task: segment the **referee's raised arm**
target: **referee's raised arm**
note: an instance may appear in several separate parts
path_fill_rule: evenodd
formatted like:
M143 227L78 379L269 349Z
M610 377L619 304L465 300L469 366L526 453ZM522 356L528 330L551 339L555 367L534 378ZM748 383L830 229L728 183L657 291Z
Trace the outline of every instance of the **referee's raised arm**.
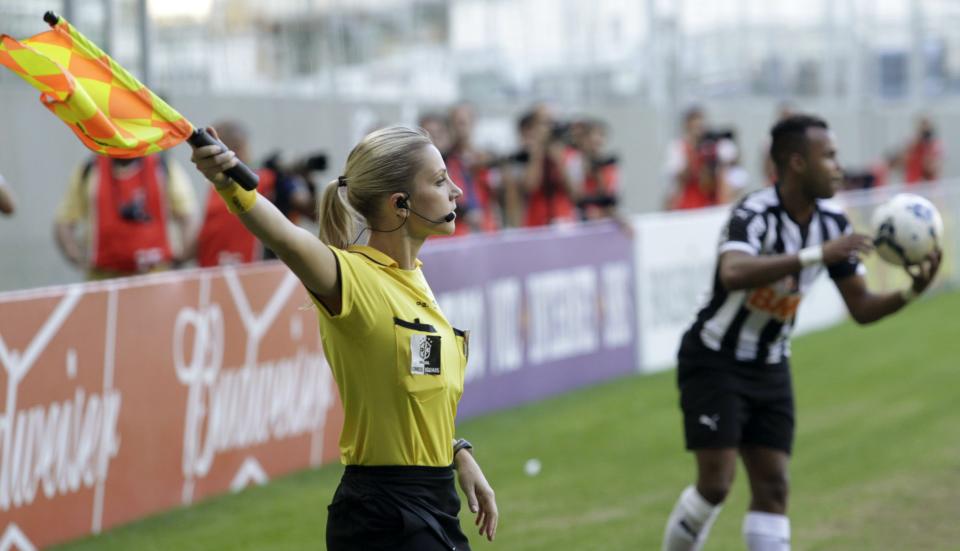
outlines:
M244 225L285 263L292 270L308 289L318 296L328 298L336 292L338 280L337 264L333 254L320 240L285 217L270 201L262 200L256 190L246 190L223 173L239 163L235 153L221 145L210 145L194 149L191 159L198 169L214 186L232 212L237 215ZM214 137L218 137L214 128L207 129Z

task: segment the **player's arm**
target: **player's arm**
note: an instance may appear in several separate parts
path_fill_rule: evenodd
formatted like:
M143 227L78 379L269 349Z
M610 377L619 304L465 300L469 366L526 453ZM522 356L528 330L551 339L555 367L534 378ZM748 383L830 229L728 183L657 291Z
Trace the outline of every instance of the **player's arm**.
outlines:
M939 268L942 254L938 249L924 261L912 269L907 270L913 280L911 287L903 291L884 293L871 293L867 287L865 279L862 275L856 274L834 281L853 319L860 324L867 324L881 319L901 309L914 298L925 291L931 283Z
M724 287L730 291L760 287L777 281L789 275L797 273L806 266L821 263L829 266L841 263L850 258L872 250L872 243L869 237L859 234L851 233L817 246L802 250L796 254L764 255L760 256L737 250L731 250L723 253L720 258L719 276Z
M802 250L796 254L765 255L759 256L736 250L725 252L720 256L720 278L725 288L731 291L759 287L775 282L810 265L822 263L828 266L840 263L850 258L872 250L872 243L869 237L859 234L848 234L827 242L821 245Z
M723 253L720 257L719 277L725 289L732 291L761 287L777 281L797 272L802 268L797 255L765 255L759 256L738 250L732 250Z
M321 297L330 297L338 291L338 273L336 259L327 246L308 231L292 223L268 200L256 200L250 209L237 215L245 226L282 260L312 292ZM239 162L234 152L216 144L195 149L191 160L204 175L219 190L231 188L237 184L224 175L224 171L234 166Z
M79 269L86 268L86 252L77 236L77 228L79 224L87 220L88 214L86 210L85 199L84 172L83 168L78 168L72 176L65 194L57 210L54 226L54 238L59 250L70 264Z
M176 228L179 240L175 249L174 262L179 263L186 262L195 257L196 253L199 225L200 221L196 213L197 209L193 189L185 169L179 163L167 161L167 168L168 178L167 187L168 199L170 204L171 218Z
M54 228L54 236L56 244L66 260L72 265L77 268L83 268L85 261L83 248L76 237L76 224L69 222L56 221Z

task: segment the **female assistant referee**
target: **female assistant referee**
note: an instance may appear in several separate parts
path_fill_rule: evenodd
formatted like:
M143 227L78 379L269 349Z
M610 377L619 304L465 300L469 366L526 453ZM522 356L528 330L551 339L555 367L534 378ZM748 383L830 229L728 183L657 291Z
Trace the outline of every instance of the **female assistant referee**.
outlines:
M344 174L324 189L319 212L320 239L287 220L270 202L232 182L223 172L237 164L236 155L220 144L196 148L191 159L247 227L299 277L317 305L322 342L345 410L340 449L345 471L328 511L326 541L328 550L470 550L458 520L460 501L454 485L454 468L481 535L493 541L499 516L493 491L473 457L470 443L454 437L454 419L462 392L468 351L468 333L452 327L440 310L416 257L427 236L453 234L456 199L463 193L449 177L440 153L422 131L392 126L367 135L349 154ZM364 230L369 230L369 245L352 245ZM364 226L356 229L354 221L363 219Z

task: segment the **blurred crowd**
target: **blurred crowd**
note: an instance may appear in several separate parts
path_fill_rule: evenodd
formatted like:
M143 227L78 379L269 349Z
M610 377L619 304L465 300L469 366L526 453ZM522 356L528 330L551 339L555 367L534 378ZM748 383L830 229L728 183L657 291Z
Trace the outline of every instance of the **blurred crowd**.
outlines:
M202 213L185 169L164 153L136 159L87 158L75 169L56 213L54 239L65 259L93 280L164 271L195 262L200 267L247 263L274 256L254 238L209 187ZM517 128L519 148L510 154L495 154L474 145L475 114L472 106L459 103L446 112L424 114L419 121L443 155L451 178L464 190L457 204L457 235L494 232L506 228L539 226L605 218L620 218L617 212L619 179L617 159L606 151L607 125L600 120L582 119L564 123L555 120L545 106L536 106L519 118ZM215 122L221 140L250 166L258 166L259 192L294 222L310 222L316 218L316 198L323 185L318 182L327 170L327 156L320 152L291 160L275 151L257 164L250 158L248 130L239 121ZM12 197L0 179L0 212L13 211Z
M470 104L457 104L446 110L424 113L418 120L445 159L449 175L463 191L457 205L457 235L489 233L508 228L533 227L612 218L629 234L629 226L620 212L621 180L618 158L608 150L609 125L591 116L560 121L545 104L536 104L515 120L516 149L495 152L478 146L475 139L476 113ZM57 210L54 235L63 257L93 280L172 269L193 262L202 267L251 262L272 257L215 195L211 186L202 213L185 169L163 153L138 159L87 158L75 171ZM733 202L748 191L777 180L768 153L769 143L757 144L763 151L762 182L753 181L741 162L742 147L735 127L712 126L704 109L693 106L682 115L680 135L670 143L663 158L667 183L666 209L694 209ZM214 124L223 142L251 167L258 166L259 192L295 223L315 221L317 196L328 168L327 156L322 151L289 160L279 150L258 161L250 158L248 130L241 122L227 120ZM845 188L860 189L882 186L902 178L908 185L940 178L944 148L929 117L920 117L914 135L901 147L888 151L867 166L845 170ZM0 175L0 214L11 215L16 208L12 191ZM777 117L787 117L794 111L784 104Z
M450 176L464 192L457 206L458 222L456 235L489 232L504 228L531 227L607 218L622 220L618 212L620 178L617 159L607 151L608 125L599 119L581 118L570 121L558 121L544 104L535 106L519 118L516 125L518 147L513 153L497 155L477 147L474 141L475 112L469 104L458 104L445 113L426 113L419 121L445 159Z
M664 207L669 210L695 209L729 203L738 199L748 191L762 185L775 185L777 178L769 152L769 141L765 140L761 147L763 181L756 185L751 182L750 174L741 163L741 148L735 127L712 127L703 108L694 105L683 114L680 135L670 143L666 152L664 170L669 185ZM941 177L943 146L930 119L924 116L918 119L914 135L901 147L893 149L863 167L845 167L843 185L845 190L864 189L883 186L894 181L901 181L908 185L937 180ZM776 120L782 120L795 113L791 105L780 106Z

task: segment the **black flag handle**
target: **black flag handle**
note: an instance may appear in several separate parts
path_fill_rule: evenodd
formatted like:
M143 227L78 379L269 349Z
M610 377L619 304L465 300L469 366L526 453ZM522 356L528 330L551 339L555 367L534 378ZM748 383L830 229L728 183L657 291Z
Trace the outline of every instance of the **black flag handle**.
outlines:
M225 174L235 181L242 187L247 190L253 190L257 188L259 178L251 169L239 161L237 165L225 171ZM187 141L195 148L211 145L219 145L225 148L222 142L217 140L203 129L195 129Z

